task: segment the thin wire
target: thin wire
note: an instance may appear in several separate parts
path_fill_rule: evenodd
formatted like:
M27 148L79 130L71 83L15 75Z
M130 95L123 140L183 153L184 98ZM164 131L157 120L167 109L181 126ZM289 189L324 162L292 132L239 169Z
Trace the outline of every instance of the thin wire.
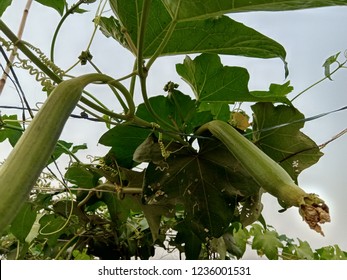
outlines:
M12 66L10 66L10 70L12 74L14 81L13 81L11 77L11 82L14 84L19 97L22 104L23 114L23 122L25 122L25 118L24 109L26 107L32 119L34 116L30 108L29 102L27 100L24 92L21 86L18 78ZM0 44L0 51L6 61L6 63L9 63L9 60L4 50ZM3 72L8 76L9 78L9 74L7 72ZM1 68L3 68L2 66L1 64Z
M346 106L327 112L323 113L313 116L306 118L295 120L291 122L285 123L270 127L266 128L263 128L259 130L250 132L249 133L245 133L244 136L248 136L254 133L259 133L269 131L276 129L303 122L307 122L321 118L330 114L345 110L347 109L347 106Z

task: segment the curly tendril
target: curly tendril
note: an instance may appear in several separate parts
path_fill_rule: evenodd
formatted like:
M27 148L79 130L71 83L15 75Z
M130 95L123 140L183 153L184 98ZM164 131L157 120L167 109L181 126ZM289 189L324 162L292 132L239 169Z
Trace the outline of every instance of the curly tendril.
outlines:
M53 88L53 83L51 79L43 72L38 69L32 65L32 62L28 59L22 59L19 55L17 51L14 54L18 62L15 62L11 65L14 67L20 68L28 71L30 75L34 76L36 81L40 82L46 91L51 91ZM23 42L26 46L38 54L38 58L57 75L62 78L65 74L65 72L47 58L47 56L38 48L26 42ZM0 37L0 43L8 52L12 52L15 48L13 43L4 39L4 38Z

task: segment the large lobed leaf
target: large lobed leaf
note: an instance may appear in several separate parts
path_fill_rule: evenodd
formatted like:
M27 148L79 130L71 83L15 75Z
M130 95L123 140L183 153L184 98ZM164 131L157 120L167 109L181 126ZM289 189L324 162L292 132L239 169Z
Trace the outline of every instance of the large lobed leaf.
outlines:
M250 92L248 89L249 75L247 69L240 67L223 66L218 55L212 54L202 54L193 60L187 56L182 64L177 64L176 69L178 73L191 87L198 101L203 102L208 102L212 103L219 102L229 103L240 102L255 102L260 101L265 102L267 101L289 103L289 102L286 96L292 89L288 82L283 85L278 85L272 84L268 92L264 91L258 91Z
M162 51L160 55L169 55L195 53L205 53L203 52L266 58L272 58L279 57L284 61L286 54L284 48L276 42L253 29L248 27L225 16L206 18L202 20L178 21L173 32L171 37ZM160 0L152 0L151 4L148 21L147 20L144 47L144 57L149 57L153 55L158 48L168 30L170 25L173 20L170 14ZM108 33L120 34L121 29L126 31L130 37L133 45L137 46L138 31L143 1L111 0L110 4L116 16L120 21L122 28L117 25L119 24L114 24L115 31L111 33L108 25ZM116 36L116 40L120 40L120 36ZM125 44L121 39L120 43Z
M304 121L292 123L293 121L302 120L304 119L304 115L295 108L290 106L282 105L275 106L271 103L259 103L252 106L252 109L254 113L254 123L253 127L254 131L255 143L268 155L282 166L290 175L295 180L296 180L301 171L316 163L323 154L320 150L316 143L299 130L304 126Z
M127 168L131 168L133 165L133 154L136 149L148 136L149 132L143 128L135 127L129 125L121 124L123 125L118 125L111 129L101 136L99 143L108 147L112 147L110 153L112 153L115 159L120 166Z
M185 206L186 214L186 220L191 224L193 231L201 237L203 232L207 236L219 237L225 231L228 226L235 218L236 197L240 197L253 195L259 191L259 187L256 183L220 142L212 139L199 140L200 149L198 153L192 153L191 151L184 149L172 153L165 163L160 166L151 162L145 172L144 187L144 202L151 205L182 204Z
M174 18L177 11L177 20L181 21L197 19L201 19L214 16L219 16L223 14L241 12L264 11L281 11L303 9L323 7L330 6L347 5L346 1L342 0L337 0L333 1L327 0L266 0L244 1L218 0L206 0L202 2L201 0L183 0L179 1L163 0L162 1L172 17Z
M161 118L164 122L159 122L160 127L165 130L171 128L167 125L175 126L180 132L185 133L192 133L194 129L208 121L212 120L212 115L207 112L197 112L196 100L191 99L190 97L177 90L173 90L166 96L162 96L158 95L149 99L149 102L151 106ZM147 109L144 103L143 103L138 106L136 114L137 116L150 122L158 122Z
M171 37L162 51L160 55L166 55L196 53L212 53L247 56L262 58L271 58L278 57L285 61L286 54L284 48L278 43L253 29L231 19L223 15L230 13L257 11L281 11L322 7L340 5L347 5L346 1L340 0L331 1L323 0L319 1L287 0L274 0L241 1L219 0L215 1L185 0L180 1L162 0L152 0L146 28L145 42L143 51L145 58L153 55L160 45L172 22L177 23ZM119 21L108 19L107 34L119 34L115 38L123 45L128 46L121 35L125 29L129 35L133 45L137 46L138 31L142 12L143 0L130 1L124 0L110 0L110 5Z

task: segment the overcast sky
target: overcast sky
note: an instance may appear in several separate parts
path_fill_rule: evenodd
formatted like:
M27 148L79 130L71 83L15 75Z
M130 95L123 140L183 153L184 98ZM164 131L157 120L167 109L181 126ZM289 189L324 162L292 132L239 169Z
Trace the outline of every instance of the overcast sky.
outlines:
M290 74L288 78L294 88L292 96L319 80L325 75L322 66L326 58L340 51L343 53L347 48L346 28L347 24L347 7L335 7L310 10L275 13L258 13L232 14L232 18L252 27L285 46ZM325 154L317 164L303 172L299 178L299 185L307 191L319 194L330 207L332 222L323 226L325 238L313 231L302 221L296 209L291 209L282 214L276 213L280 208L276 200L268 195L264 197L265 208L263 213L268 224L273 225L279 233L284 233L289 237L297 237L310 243L313 249L328 245L339 244L342 249L347 251L347 241L346 236L347 224L346 209L347 189L346 185L347 179L347 146L347 135L333 142L323 150ZM333 76L333 81L325 81L296 100L294 105L307 117L340 108L347 105L347 69L343 69ZM70 66L87 46L93 27L91 22L94 12L88 14L73 16L64 24L57 41L56 63L63 68ZM223 64L240 65L247 68L251 75L250 90L267 89L270 83L284 83L283 63L278 59L264 60L227 56L223 56ZM131 72L132 64L127 61L134 58L121 48L112 39L107 39L98 32L94 44L91 49L96 64L108 74L119 77ZM46 8L35 2L31 8L23 39L41 48L45 53L49 55L49 45L55 27L60 18L57 12ZM86 142L89 144L89 154L102 156L108 150L104 147L97 145L98 137L106 130L104 125L89 123L83 120L69 120L61 138L78 144ZM175 72L175 64L184 61L182 56L160 58L153 68L149 78L149 91L154 95L162 92L163 85L170 80L179 83L181 91L188 93L190 89L180 79ZM318 144L323 143L347 127L347 112L343 111L306 124L303 131ZM44 100L45 95L41 92L41 88L27 74L17 70L21 84L32 107L36 102ZM17 31L25 2L16 0L1 18L13 30ZM20 105L15 89L9 82L0 98L0 105ZM0 142L0 161L9 153L9 144ZM86 67L73 74L92 72L91 68ZM12 114L16 111L1 109L1 114ZM92 10L96 8L96 4L83 7ZM107 101L107 97L100 95L100 99ZM116 111L119 107L116 103L112 108ZM345 58L341 55L341 62Z

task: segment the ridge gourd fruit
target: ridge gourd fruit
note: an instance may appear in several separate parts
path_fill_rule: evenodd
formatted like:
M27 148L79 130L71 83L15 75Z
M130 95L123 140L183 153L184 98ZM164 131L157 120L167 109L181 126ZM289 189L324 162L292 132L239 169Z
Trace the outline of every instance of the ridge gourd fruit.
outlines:
M288 208L294 206L299 208L299 212L310 228L324 235L319 224L330 222L329 207L315 194L309 194L299 187L294 182L287 172L277 163L262 151L254 144L243 136L229 124L219 120L215 120L205 124L198 129L196 133L201 134L208 131L223 143L255 181L266 191L277 198L281 204Z
M21 137L5 161L0 168L0 196L1 200L0 207L0 233L10 224L28 197L32 188L43 169L46 165L54 149L60 135L68 118L80 99L84 87L93 82L111 82L113 79L105 75L94 73L96 74L88 74L61 82L52 92Z

